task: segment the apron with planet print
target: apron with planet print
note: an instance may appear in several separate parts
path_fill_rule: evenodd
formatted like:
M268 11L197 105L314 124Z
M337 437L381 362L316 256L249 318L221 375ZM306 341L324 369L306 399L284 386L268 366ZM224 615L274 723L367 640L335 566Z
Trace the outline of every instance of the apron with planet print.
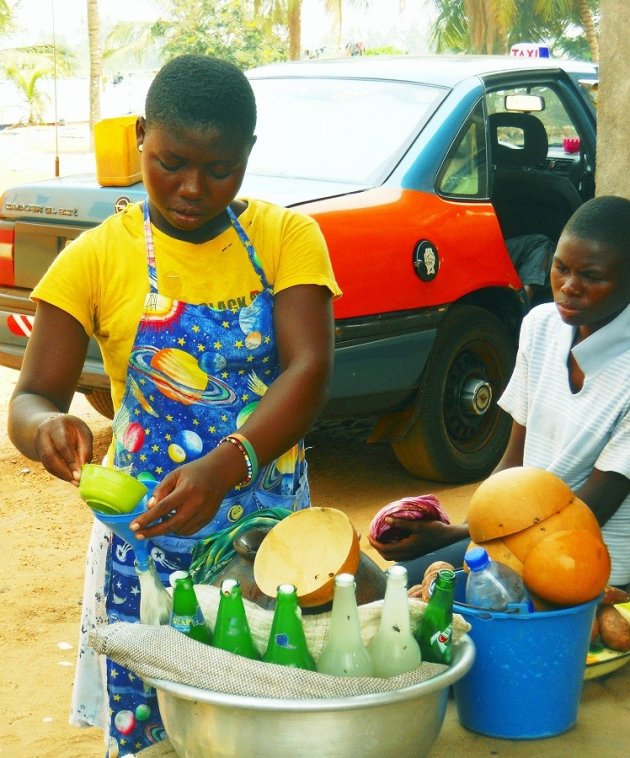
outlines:
M170 470L210 452L225 435L238 429L255 409L261 397L279 373L273 326L273 295L252 244L229 207L230 220L248 254L250 262L261 279L261 290L246 307L224 310L169 299L159 294L148 204L144 203L144 221L150 288L129 361L125 395L113 422L116 466L148 483L160 481ZM166 536L151 539L151 555L161 580L167 585L170 572L189 567L194 543L260 509L279 507L295 510L310 506L303 442L260 470L255 480L245 487L237 487L227 495L213 520L192 537ZM164 738L154 690L147 688L133 673L107 659L107 677L110 706L110 755L132 753ZM106 604L109 622L139 620L139 586L131 546L113 534L105 577Z

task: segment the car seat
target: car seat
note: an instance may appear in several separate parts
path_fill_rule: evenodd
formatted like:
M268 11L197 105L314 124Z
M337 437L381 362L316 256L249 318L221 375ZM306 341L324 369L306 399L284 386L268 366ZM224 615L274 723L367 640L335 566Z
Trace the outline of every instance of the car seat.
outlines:
M491 198L505 238L534 233L546 235L556 242L567 220L583 201L576 187L567 176L554 172L547 166L548 140L545 128L541 120L529 113L501 112L488 115L491 163L493 168L493 177ZM501 142L501 130L506 128L520 131L514 145Z

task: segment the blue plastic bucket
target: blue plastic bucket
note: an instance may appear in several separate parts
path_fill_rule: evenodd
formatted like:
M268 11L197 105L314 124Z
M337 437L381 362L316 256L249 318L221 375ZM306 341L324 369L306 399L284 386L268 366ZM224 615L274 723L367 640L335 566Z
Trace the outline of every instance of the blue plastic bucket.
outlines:
M519 740L549 737L563 733L576 724L593 619L599 598L585 604L558 610L541 612L520 611L515 613L490 611L474 608L464 604L466 573L458 570L454 610L473 626L468 635L474 640L476 651L475 662L467 675L453 685L459 721L465 728L487 736Z

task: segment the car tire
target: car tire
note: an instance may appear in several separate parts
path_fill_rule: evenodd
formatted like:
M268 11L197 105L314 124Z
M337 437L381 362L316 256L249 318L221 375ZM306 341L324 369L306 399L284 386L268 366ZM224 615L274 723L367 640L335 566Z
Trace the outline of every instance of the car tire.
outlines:
M86 394L86 398L88 402L98 413L111 420L114 416L113 404L110 392L106 390L94 390Z
M514 363L516 347L504 325L490 312L475 306L453 305L440 325L422 376L416 418L401 438L392 442L394 453L405 469L415 477L452 483L476 481L490 473L501 458L509 438L512 420L509 415L500 409L497 402L509 379Z

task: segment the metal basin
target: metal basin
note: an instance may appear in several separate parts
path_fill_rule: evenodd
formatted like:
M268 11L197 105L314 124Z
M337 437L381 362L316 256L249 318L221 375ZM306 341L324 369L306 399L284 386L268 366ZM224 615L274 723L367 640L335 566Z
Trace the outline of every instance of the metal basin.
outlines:
M420 757L428 754L440 732L446 711L449 686L463 677L472 666L475 654L474 642L465 634L453 648L453 662L447 671L427 681L395 691L336 699L289 700L238 696L216 693L163 680L146 678L146 682L156 688L160 710L166 731L173 748L181 758L269 758L314 758L368 758L372 756L380 758Z

